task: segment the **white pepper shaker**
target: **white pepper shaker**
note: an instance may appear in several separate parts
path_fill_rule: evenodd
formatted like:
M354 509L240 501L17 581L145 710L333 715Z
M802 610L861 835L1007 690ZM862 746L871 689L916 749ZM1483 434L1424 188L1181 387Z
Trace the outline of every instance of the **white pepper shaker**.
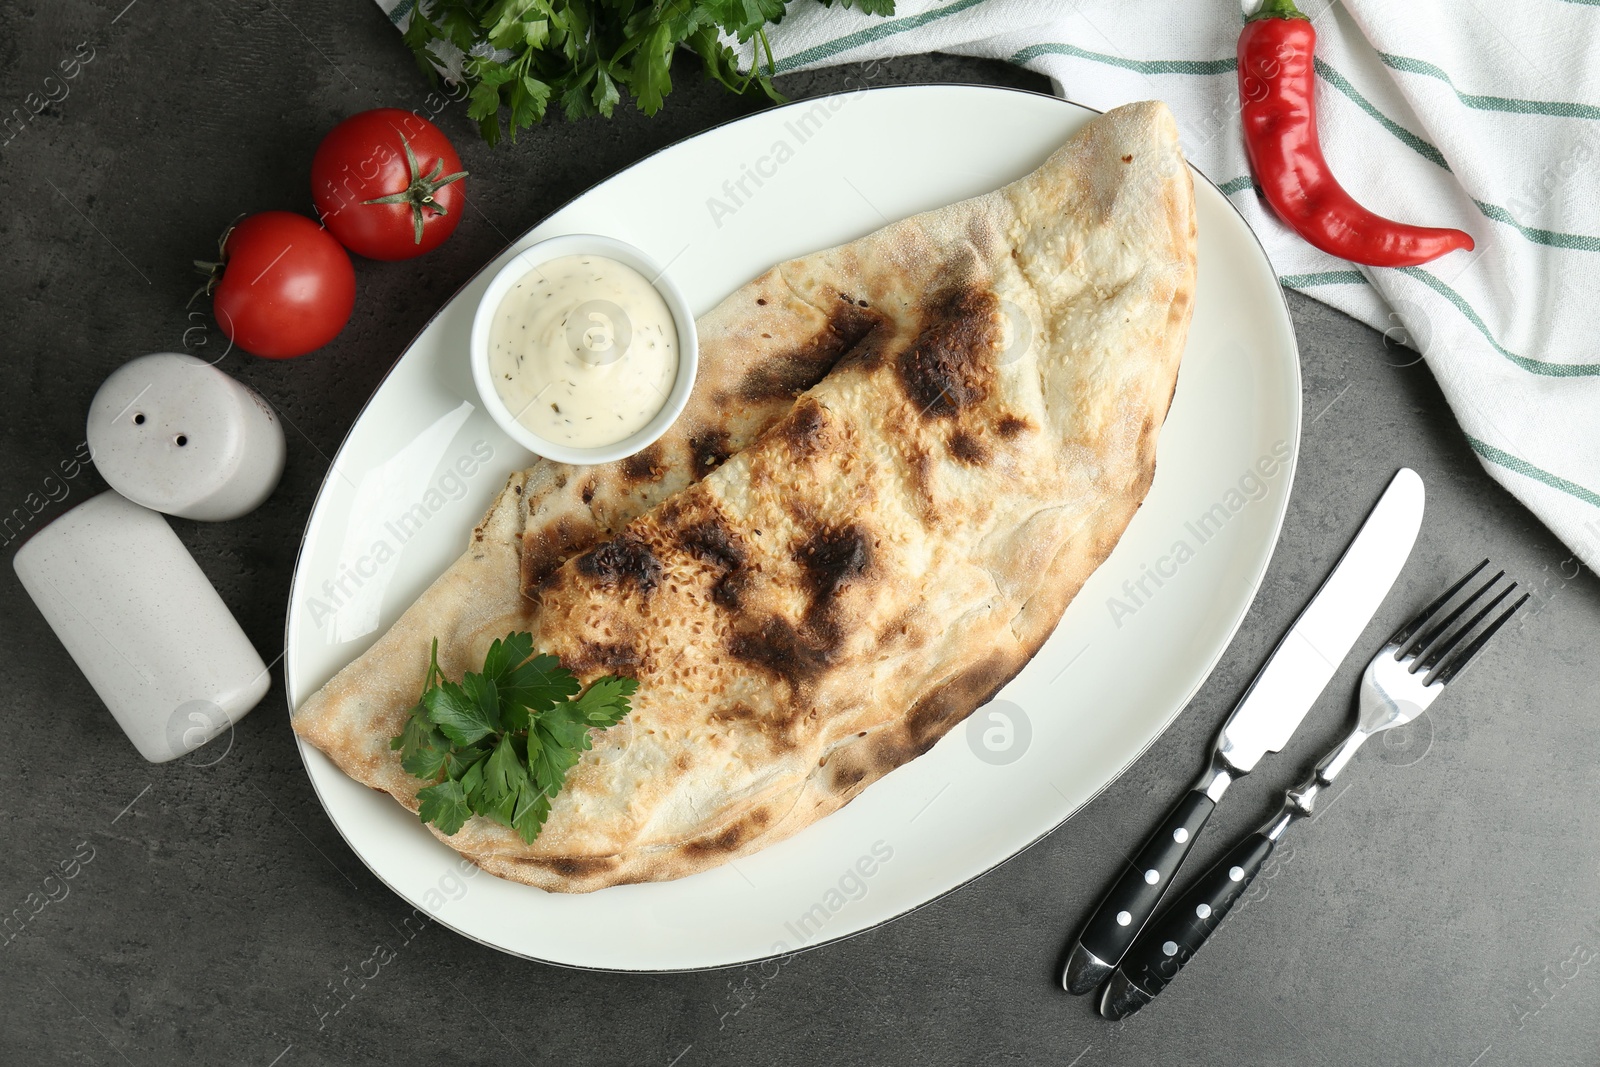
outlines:
M133 359L108 376L91 402L86 435L95 466L110 486L129 499L153 510L188 519L217 521L238 517L259 506L275 488L284 467L285 445L283 429L273 409L254 391L197 357L176 353L157 353Z
M13 566L25 589L136 748L148 761L163 762L181 756L229 728L260 701L271 685L267 667L196 562L161 516L109 490L84 502L37 532L14 556Z

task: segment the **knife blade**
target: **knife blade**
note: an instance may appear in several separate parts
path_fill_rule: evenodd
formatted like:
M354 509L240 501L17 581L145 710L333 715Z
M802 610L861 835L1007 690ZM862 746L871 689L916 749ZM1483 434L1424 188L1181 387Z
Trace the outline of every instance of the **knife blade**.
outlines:
M1425 496L1421 478L1409 468L1400 469L1327 579L1273 651L1220 730L1207 769L1157 829L1101 901L1073 947L1062 975L1063 988L1076 995L1089 992L1109 977L1156 908L1201 829L1230 784L1251 771L1265 754L1283 749L1389 592L1410 554L1421 525Z

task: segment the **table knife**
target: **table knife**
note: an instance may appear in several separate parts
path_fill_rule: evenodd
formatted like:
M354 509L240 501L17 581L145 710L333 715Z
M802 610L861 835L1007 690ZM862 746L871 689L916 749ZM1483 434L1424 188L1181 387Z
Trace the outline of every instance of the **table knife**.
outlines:
M1425 494L1421 478L1409 468L1400 469L1331 574L1272 653L1219 732L1209 765L1186 795L1175 806L1103 898L1072 949L1062 975L1064 989L1078 996L1091 991L1109 977L1156 909L1202 827L1231 783L1251 771L1265 754L1282 750L1377 610L1409 556L1421 524Z

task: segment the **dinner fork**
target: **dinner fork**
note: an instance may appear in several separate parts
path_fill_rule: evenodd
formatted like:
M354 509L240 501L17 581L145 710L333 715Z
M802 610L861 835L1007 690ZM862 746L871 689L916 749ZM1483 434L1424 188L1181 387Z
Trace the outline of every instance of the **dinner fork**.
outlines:
M1490 564L1485 559L1390 638L1362 674L1357 723L1344 740L1319 762L1308 780L1287 791L1282 809L1258 831L1243 840L1143 931L1106 984L1099 1011L1107 1019L1121 1019L1139 1010L1157 995L1202 945L1250 885L1289 826L1314 814L1316 798L1334 782L1368 738L1411 722L1427 709L1529 598L1526 593L1484 626L1480 626L1518 586L1515 580L1503 586L1463 625L1458 620L1501 583L1506 573L1500 570L1447 613L1441 614L1452 599Z

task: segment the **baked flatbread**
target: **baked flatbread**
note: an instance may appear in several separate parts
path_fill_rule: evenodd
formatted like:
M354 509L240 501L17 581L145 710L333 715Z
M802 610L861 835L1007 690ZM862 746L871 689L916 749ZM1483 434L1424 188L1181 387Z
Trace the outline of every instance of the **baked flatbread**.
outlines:
M416 809L417 781L389 748L420 688L434 636L448 676L480 668L490 641L521 628L586 680L610 672L640 679L633 712L572 769L540 837L528 846L510 829L476 816L447 842L492 873L558 892L682 877L783 839L846 803L866 786L924 751L991 696L1035 654L1087 577L1108 555L1147 492L1188 326L1195 287L1196 239L1191 180L1166 106L1143 102L1092 120L1036 172L993 193L901 221L848 245L782 264L738 291L701 321L702 372L690 410L658 448L619 464L583 469L541 464L512 478L463 555L379 641L294 713L294 728L355 778Z

